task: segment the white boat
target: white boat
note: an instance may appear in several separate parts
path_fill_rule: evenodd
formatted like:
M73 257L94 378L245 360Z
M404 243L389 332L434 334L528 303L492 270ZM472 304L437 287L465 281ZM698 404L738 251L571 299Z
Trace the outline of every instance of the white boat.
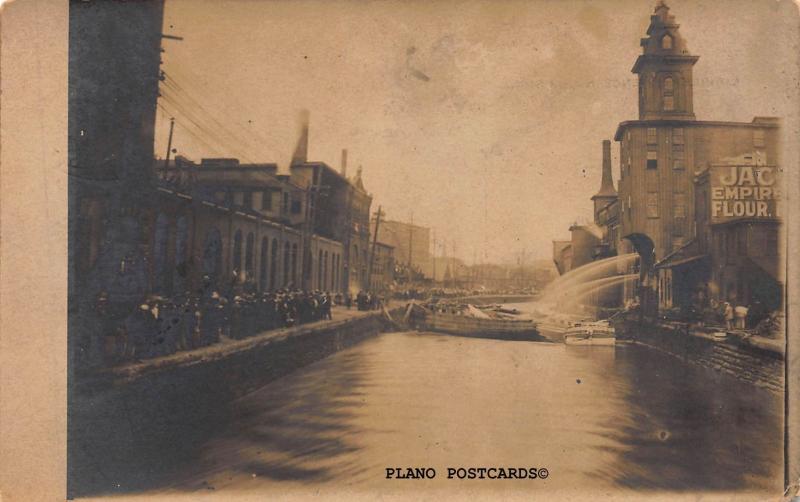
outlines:
M599 321L582 321L574 323L564 332L564 343L570 345L604 345L611 346L615 345L616 341L615 331L608 321L603 320Z

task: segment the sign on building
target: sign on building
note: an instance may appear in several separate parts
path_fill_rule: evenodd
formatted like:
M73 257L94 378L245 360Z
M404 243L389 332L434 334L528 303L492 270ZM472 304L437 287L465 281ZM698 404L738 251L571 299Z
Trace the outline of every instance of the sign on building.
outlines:
M779 170L776 166L760 165L712 165L709 170L711 223L720 223L735 219L774 219L779 217L779 203L781 196Z

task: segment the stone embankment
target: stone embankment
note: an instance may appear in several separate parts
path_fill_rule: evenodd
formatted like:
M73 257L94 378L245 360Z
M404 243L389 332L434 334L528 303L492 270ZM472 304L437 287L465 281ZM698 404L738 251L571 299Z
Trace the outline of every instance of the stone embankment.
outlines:
M167 479L171 467L181 458L186 458L213 432L225 427L230 418L231 401L293 371L394 327L382 311L359 312L343 311L342 320L322 321L296 327L265 332L245 340L227 340L211 346L154 359L105 369L94 374L71 378L68 425L68 466L70 483L69 492L74 496L128 491L160 479ZM389 313L396 319L402 317L404 308L396 308Z
M619 341L627 339L672 355L690 364L698 365L732 375L739 379L775 392L782 393L784 380L784 344L782 340L771 339L739 331L728 332L724 338L714 336L716 330L707 328L691 328L686 323L668 322L646 323L642 324L634 320L626 320L616 324Z

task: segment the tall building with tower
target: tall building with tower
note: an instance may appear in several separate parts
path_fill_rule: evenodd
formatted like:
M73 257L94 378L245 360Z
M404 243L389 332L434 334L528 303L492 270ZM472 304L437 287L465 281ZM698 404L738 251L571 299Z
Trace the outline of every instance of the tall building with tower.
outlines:
M671 291L676 283L670 277L674 268L679 268L677 274L699 274L700 270L690 270L689 266L701 265L693 261L672 264L663 260L695 242L697 234L694 173L725 159L745 156L758 157L768 164L779 164L778 154L779 126L776 119L757 117L750 122L730 122L697 120L694 111L693 69L700 57L691 53L674 16L662 0L656 7L645 36L640 42L642 50L630 71L638 75L639 119L620 122L614 137L620 146L619 185L619 227L621 252L634 250L640 255L641 269L642 302L655 306L656 298L662 307L671 306ZM630 297L637 291L628 291Z
M781 239L780 198L779 119L772 117L756 117L750 122L697 120L694 111L693 71L700 58L691 53L671 9L662 1L657 4L644 38L639 41L642 49L631 70L638 78L638 119L619 122L614 138L619 144L618 189L614 187L609 140L603 142L601 187L593 197L594 224L571 226L571 241L554 241L553 258L561 274L597 259L634 252L640 256L627 267L627 273L638 273L638 279L624 282L623 301L639 301L647 313L676 308L685 309L699 298L713 298L747 305L756 301L773 309L781 307L784 281L779 250Z

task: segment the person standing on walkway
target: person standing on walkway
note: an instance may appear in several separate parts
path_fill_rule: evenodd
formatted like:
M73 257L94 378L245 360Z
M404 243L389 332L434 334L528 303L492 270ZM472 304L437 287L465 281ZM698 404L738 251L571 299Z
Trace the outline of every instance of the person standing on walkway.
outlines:
M735 324L736 329L743 330L745 329L745 321L747 317L748 311L749 309L745 306L741 305L737 305L734 310Z
M724 318L726 325L726 329L729 331L733 329L734 314L734 310L732 306L729 302L725 302Z

